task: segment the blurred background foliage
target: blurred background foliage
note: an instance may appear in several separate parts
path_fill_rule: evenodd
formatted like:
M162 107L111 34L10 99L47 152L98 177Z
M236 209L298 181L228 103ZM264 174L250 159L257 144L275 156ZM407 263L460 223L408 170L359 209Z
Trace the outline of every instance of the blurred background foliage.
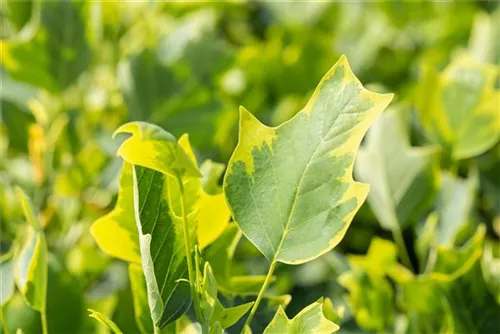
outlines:
M85 315L89 307L109 316L128 333L137 332L126 264L101 253L89 233L90 223L114 207L120 161L114 156L119 143L111 138L112 132L125 121L140 120L157 124L177 136L187 132L199 157L226 163L237 142L238 106L243 105L267 125L277 125L291 117L304 106L317 83L342 53L346 54L357 77L375 91L396 93L395 104L404 105L409 112L410 141L415 147L432 144L415 112L425 95L420 94L426 83L422 80L425 67L441 72L459 52L467 52L478 64L500 65L500 10L497 2L388 1L384 2L275 2L253 1L232 2L86 1L1 1L1 62L0 195L2 274L8 269L10 249L24 238L25 223L14 193L14 185L21 185L35 201L50 250L48 300L49 333L100 333L106 331ZM437 258L448 278L456 283L436 290L417 276L410 279L396 264L391 234L383 229L368 205L364 205L338 249L304 266L279 266L272 294L293 296L286 312L291 315L322 296L330 297L341 315L341 332L431 332L449 327L458 332L495 332L484 316L498 315L499 288L500 178L500 147L498 143L481 154L452 162L444 157L440 168L446 171L435 191L427 193L435 202L411 217L402 232L415 273L423 273L428 246L425 238L434 233L436 221L448 219L452 230L462 231ZM12 334L19 327L26 333L40 332L40 315L26 305L18 292L4 305L4 297L11 293L2 287L2 328ZM248 241L242 240L235 251L232 269L235 274L263 274L268 265ZM479 222L485 224L487 241L480 256L458 279L446 268L447 258L464 265L457 256L475 254L475 248L465 249ZM371 258L377 252L388 257Z

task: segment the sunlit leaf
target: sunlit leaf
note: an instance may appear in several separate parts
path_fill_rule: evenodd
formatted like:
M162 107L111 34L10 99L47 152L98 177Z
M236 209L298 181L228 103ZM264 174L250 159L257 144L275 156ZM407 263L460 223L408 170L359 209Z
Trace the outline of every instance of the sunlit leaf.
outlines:
M156 125L140 122L131 122L123 125L115 131L114 136L121 133L130 133L132 136L126 139L120 147L117 153L120 156L128 163L145 167L156 170L165 174L175 177L181 176L190 177L202 177L198 169L172 135Z
M335 247L343 237L353 217L368 195L368 186L352 180L352 170L356 151L363 136L375 119L391 101L393 95L381 95L365 90L350 69L346 59L342 57L324 77L306 107L289 121L275 128L266 127L244 109L240 109L240 131L239 142L229 163L224 182L224 189L233 217L245 235L265 256L268 260L294 264L304 263L321 255Z
M114 322L107 317L103 314L94 310L90 309L88 311L90 312L89 317L91 317L95 319L103 325L110 329L112 333L117 334L123 334L123 333Z
M431 67L426 67L416 98L417 109L420 120L428 136L432 141L441 145L446 153L453 159L457 160L467 158L481 154L490 148L498 141L500 134L500 92L495 86L495 81L498 76L498 69L491 65L475 63L469 56L462 54L455 58L442 74L438 74ZM481 131L476 130L481 127Z
M339 329L339 326L327 319L323 313L323 300L321 299L305 308L292 319L288 318L284 310L280 307L274 318L264 332L264 334L302 333L306 334L329 334L335 332Z
M92 235L101 249L110 255L126 261L137 263L141 262L137 227L135 222L134 209L134 195L132 171L132 166L125 162L122 168L117 202L114 209L111 212L95 221L92 225L90 231Z

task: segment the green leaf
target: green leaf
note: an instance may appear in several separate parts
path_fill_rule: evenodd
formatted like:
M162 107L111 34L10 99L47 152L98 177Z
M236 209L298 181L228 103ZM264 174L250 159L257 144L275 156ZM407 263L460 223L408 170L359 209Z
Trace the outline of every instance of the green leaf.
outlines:
M438 217L435 244L440 245L445 245L450 246L456 244L459 233L465 228L468 228L470 217L472 212L478 186L477 172L471 171L466 180L448 173L442 175L442 183L437 200L437 208L436 212Z
M16 272L16 282L19 289L22 293L28 305L41 312L45 312L46 307L47 289L47 277L48 255L47 245L43 231L36 217L35 211L32 203L28 197L20 188L16 188L17 196L21 204L25 217L29 224L27 237L22 249L17 257Z
M9 301L4 305L2 305L2 310L3 322L1 325L3 331L5 328L5 333L15 333L19 329L26 333L42 333L42 326L39 312L30 307L20 293L15 293Z
M186 275L186 257L184 246L182 223L179 218L172 211L169 193L168 176L148 168L137 166L133 166L134 190L134 207L136 224L139 232L142 266L147 284L148 301L154 325L161 328L168 324L187 311L191 303L191 296L189 290L189 283L178 280Z
M499 304L500 304L500 242L491 240L486 240L481 263L481 266L486 283Z
M11 253L3 255L0 259L0 279L1 283L0 306L2 306L6 304L14 294L14 261Z
M244 109L240 108L240 129L239 142L230 160L224 182L224 190L234 219L245 235L269 260L292 264L305 263L329 251L340 242L355 214L366 198L369 185L353 182L352 171L356 151L363 136L375 119L390 102L393 95L381 95L365 90L351 71L346 58L342 57L324 77L306 107L290 120L275 128L266 127Z
M481 154L490 148L498 141L500 134L500 91L495 88L495 81L498 76L498 69L491 65L477 64L467 54L460 54L452 62L443 73L439 74L429 67L425 68L423 79L418 89L416 100L418 114L421 122L429 138L443 147L448 156L455 160L465 159ZM480 127L481 131L477 131Z
M47 328L49 333L77 333L83 329L85 311L84 288L82 282L75 276L68 272L64 266L63 262L54 255L50 253L48 264L47 311Z
M290 334L294 333L313 334L329 334L335 332L339 329L339 326L327 319L323 313L323 300L319 298L319 300L303 309L293 319L289 319L281 306L279 309L274 318L267 328L265 329L264 334Z
M212 266L219 290L223 293L230 295L234 294L241 295L257 295L265 279L265 275L241 276L236 276L232 274L232 269L233 257L236 246L242 235L237 226L231 223L217 240L205 250L204 257Z
M137 264L131 263L128 268L129 268L129 276L133 298L134 311L136 322L139 328L143 334L152 333L154 329L152 321L148 302L147 287L143 272L142 267Z
M140 254L138 234L134 216L134 195L132 171L132 166L124 161L120 177L120 182L117 202L114 209L111 212L95 221L92 225L90 231L92 235L101 249L110 255L129 262L138 263L141 261Z
M203 317L203 319L197 319L205 322L210 322L214 313L216 307L217 297L217 283L214 276L212 269L209 263L205 261L203 272L203 276L198 278L198 285L197 283L198 292L201 296L200 300L200 304L201 314Z
M37 13L40 17L40 27L33 27L34 36L28 40L14 41L1 41L2 53L1 64L15 79L29 83L35 86L45 88L52 92L59 92L73 84L82 73L90 65L92 56L91 50L86 38L86 31L84 13L85 7L83 3L71 1L63 2L41 2L41 13ZM61 21L61 17L66 18Z
M355 174L362 181L368 183L371 187L368 197L368 203L381 225L388 230L398 229L400 225L407 225L415 215L428 208L437 187L438 157L438 151L432 147L411 147L408 132L408 114L406 109L398 108L386 111L380 116L368 132L366 145L359 151L355 167Z
M212 320L214 322L218 322L223 329L230 327L243 317L250 309L253 306L254 302L250 302L231 307L226 308L217 300L215 309Z
M123 333L114 322L107 317L103 314L94 310L90 309L87 310L90 312L89 317L91 317L95 319L102 324L108 328L115 334L123 334Z

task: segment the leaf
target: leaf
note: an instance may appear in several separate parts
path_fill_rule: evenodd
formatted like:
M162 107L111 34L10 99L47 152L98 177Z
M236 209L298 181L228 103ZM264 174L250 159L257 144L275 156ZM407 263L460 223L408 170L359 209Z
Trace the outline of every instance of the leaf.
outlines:
M355 317L357 324L363 329L370 331L382 331L388 329L393 322L395 313L393 301L394 293L388 280L383 276L378 276L364 270L356 269L345 273L339 277L339 283L349 291L348 300Z
M495 297L498 303L500 304L500 243L492 240L486 240L481 263L481 266L486 283L489 288L491 292Z
M319 300L303 309L293 319L289 319L281 306L279 309L274 318L267 328L265 329L264 334L280 334L289 333L318 334L327 334L335 332L339 329L339 326L327 319L323 313L323 300L319 298Z
M356 151L363 136L371 124L392 99L392 95L381 95L365 90L352 72L345 57L341 57L320 83L306 107L290 120L275 128L264 126L245 109L240 108L240 127L239 142L230 160L224 182L224 190L234 219L245 235L271 262L277 261L290 264L302 264L329 251L340 242L355 214L366 198L369 185L354 182L351 175Z
M180 177L185 176L186 178L197 177L201 177L199 170L183 149L177 142L174 136L164 130L160 127L152 124L141 122L132 122L123 125L115 131L114 136L121 133L130 133L132 136L125 140L119 148L117 154L130 164L143 166L163 173L175 177Z
M172 213L167 176L159 172L144 167L133 166L134 190L134 206L135 218L138 230L141 253L141 261L147 286L148 296L148 301L154 325L161 328L181 315L188 309L191 303L191 296L189 290L189 284L178 280L186 275L186 256L184 248L183 230L181 221Z
M45 312L47 293L47 278L48 254L47 245L43 231L35 215L33 204L21 188L16 188L17 197L21 204L25 217L29 224L28 229L28 236L17 258L16 271L16 282L19 289L22 293L28 305L41 312Z
M91 317L95 319L102 324L108 328L115 334L123 334L122 332L115 323L103 314L94 310L90 309L87 310L90 312L89 317Z
M234 276L231 270L235 248L241 237L241 233L236 225L231 223L217 240L205 250L204 257L212 266L217 282L218 288L222 293L230 295L232 294L243 295L257 295L265 279L265 275L241 276Z
M214 184L207 178L218 179L223 170L223 165L211 163L211 161L206 161L203 165L202 179L197 178L188 180L184 186L189 207L192 206L190 211L195 215L193 224L197 224L197 237L199 250L202 250L221 235L229 222L230 217L230 213L220 186ZM179 138L178 143L184 150L196 167L198 166L195 155L191 146L188 135L185 134ZM211 194L206 189L207 187L211 187ZM212 184L205 184L211 182Z
M128 269L129 267L129 276L130 280L131 290L133 297L134 313L136 322L141 333L145 334L153 332L154 330L148 303L147 287L143 272L142 267L134 263L130 263Z
M368 203L381 225L385 228L390 230L399 228L400 225L407 225L415 215L428 208L437 187L438 171L438 151L433 147L411 147L408 132L408 114L406 109L399 108L388 110L381 115L370 129L367 136L367 144L359 152L356 160L355 171L356 176L362 181L370 184L371 188L368 198Z
M200 300L200 304L201 314L203 318L198 320L206 322L210 322L214 313L216 307L217 297L217 283L214 276L212 269L209 263L205 261L203 272L203 276L198 278L198 282L197 286L198 292L201 297Z
M443 73L439 74L429 67L425 68L422 80L418 88L416 100L418 114L421 122L428 136L433 142L441 145L446 153L454 160L464 159L479 155L489 149L498 141L500 134L500 91L495 88L495 81L498 76L498 69L491 65L474 63L470 56L460 53L452 62Z
M464 228L468 228L469 219L472 213L474 201L478 186L477 173L472 170L466 179L462 179L451 174L446 174L442 175L442 185L437 200L437 208L438 224L434 243L438 245L446 245L450 246L456 243L459 234Z
M11 252L7 254L2 255L0 259L0 279L1 283L0 305L2 307L8 302L13 295L15 290L14 283L14 263Z
M132 171L132 166L125 162L123 165L120 177L120 182L117 202L114 209L111 212L95 221L92 225L90 231L92 235L101 249L110 255L129 262L138 263L141 261L137 228L135 221L133 209L134 207L134 195Z
M26 82L38 87L45 88L52 92L60 92L72 85L81 74L90 65L92 58L91 50L86 38L86 32L84 12L86 7L82 3L70 1L63 2L41 2L40 27L33 27L34 36L28 40L22 41L1 41L2 55L1 64L15 79ZM61 17L66 18L61 21Z
M76 333L84 329L85 306L84 293L84 288L82 282L75 276L68 272L64 266L63 262L54 255L50 253L48 261L48 275L47 298L47 328L49 333Z
M2 324L1 322L2 333L14 333L20 329L26 333L42 333L42 327L40 317L40 313L29 306L19 292L16 292L9 301L4 305L2 305Z
M254 302L250 302L231 307L226 308L217 300L214 313L212 321L220 323L220 326L224 329L232 326L246 314L250 309L253 306Z

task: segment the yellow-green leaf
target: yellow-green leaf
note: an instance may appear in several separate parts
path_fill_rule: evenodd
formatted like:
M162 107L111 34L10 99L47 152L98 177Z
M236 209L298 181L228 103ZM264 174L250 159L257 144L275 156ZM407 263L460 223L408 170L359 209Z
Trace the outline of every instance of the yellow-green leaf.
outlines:
M32 202L20 188L16 188L17 196L21 204L25 217L29 224L27 231L27 238L17 258L15 276L17 285L28 305L37 310L43 312L46 307L48 255L47 245L43 231L36 217L35 211Z
M420 120L429 138L434 142L440 144L451 158L456 160L468 158L481 154L490 148L498 141L500 134L500 91L494 86L498 75L498 68L491 65L475 63L470 56L460 53L442 73L438 73L433 69L429 67L424 68L424 75L417 92L416 101L417 109Z
M190 177L202 177L198 169L187 154L177 142L174 136L164 130L160 127L152 124L141 122L132 122L123 125L115 131L114 136L121 133L130 133L132 136L125 140L119 148L117 154L130 164L137 165L150 168L175 177L181 176Z
M97 321L105 326L110 329L112 333L117 334L123 334L123 333L117 325L111 320L103 314L94 310L90 309L87 310L90 312L89 317L91 317L97 320Z
M304 263L329 251L341 241L352 219L368 194L369 186L352 180L352 172L355 155L361 141L369 127L390 102L392 94L381 95L366 90L352 72L345 56L341 58L321 81L305 108L288 121L274 128L263 125L245 109L240 108L240 125L239 142L230 160L224 183L224 191L234 219L245 235L269 260L292 264Z
M92 225L90 231L92 235L101 249L110 255L121 259L125 261L137 263L141 262L137 227L135 222L134 211L133 184L132 173L132 166L128 163L124 162L120 178L120 182L117 202L114 209L111 212L95 221Z
M320 299L305 308L292 319L289 319L281 306L279 308L274 318L265 330L263 334L292 334L296 333L307 334L328 334L336 332L339 328L339 326L327 319L323 313L323 301Z

